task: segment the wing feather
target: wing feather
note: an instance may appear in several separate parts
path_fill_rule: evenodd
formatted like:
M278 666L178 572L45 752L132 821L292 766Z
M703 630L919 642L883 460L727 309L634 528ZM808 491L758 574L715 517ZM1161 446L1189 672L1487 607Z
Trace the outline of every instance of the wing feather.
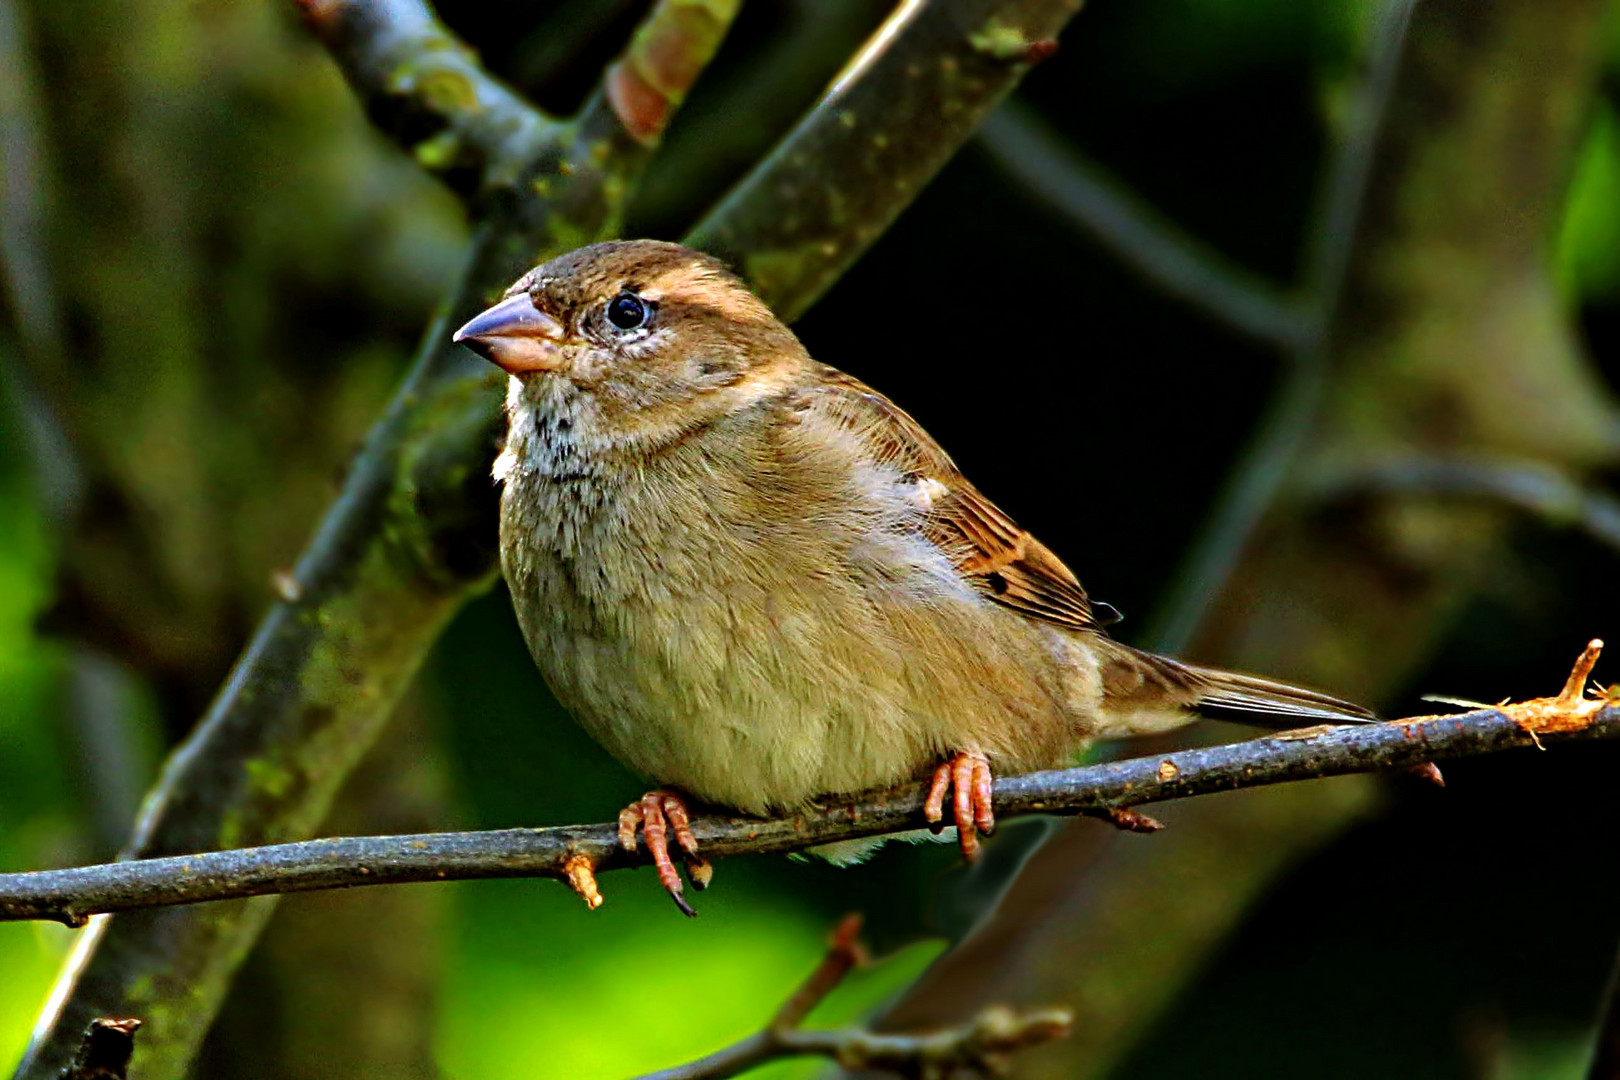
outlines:
M1026 615L1075 630L1101 631L1103 625L1078 579L1053 552L1020 527L967 480L944 451L915 420L887 398L837 369L823 368L823 377L810 391L809 405L864 440L879 460L926 485L930 495L923 517L923 531L930 541L950 555L958 572L976 589L994 601Z

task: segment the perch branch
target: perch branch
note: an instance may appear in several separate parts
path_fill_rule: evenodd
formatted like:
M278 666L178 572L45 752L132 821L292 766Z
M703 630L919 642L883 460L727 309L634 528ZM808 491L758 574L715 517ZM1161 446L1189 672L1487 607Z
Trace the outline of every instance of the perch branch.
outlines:
M967 1025L938 1032L911 1035L877 1034L861 1029L805 1031L800 1027L807 1015L838 986L851 969L865 962L864 951L856 937L860 924L859 916L851 915L834 931L827 955L763 1030L731 1046L693 1062L642 1076L639 1080L723 1080L772 1061L793 1057L818 1056L833 1060L844 1069L877 1069L909 1076L946 1079L965 1069L980 1075L1000 1073L1007 1057L1019 1050L1066 1035L1072 1023L1067 1009L1042 1009L1021 1015L1005 1008L988 1008Z
M549 121L488 76L418 0L303 0L304 8L375 118L466 198L479 219L466 269L427 329L412 371L350 468L344 487L207 715L170 761L148 801L127 854L137 858L299 839L313 833L338 786L372 741L442 627L465 600L489 582L495 563L493 487L486 480L499 423L499 383L448 341L449 330L535 261L613 233L651 150L643 123L620 117L608 79L573 122ZM768 274L767 294L787 315L802 311L916 194L923 183L971 133L973 121L1041 55L1079 0L908 0L859 55L824 101L707 222L757 269L781 262L783 238L807 187L823 200L858 191L836 217L849 242L798 243L812 234L794 231L793 274ZM134 1011L152 1020L143 1044L142 1073L163 1080L183 1075L236 964L269 917L267 905L143 911L97 922L81 941L70 969L71 991L57 993L17 1076L22 1080L53 1080L91 1017ZM659 0L627 51L684 49L687 56L634 67L673 107L718 40L714 23L680 24L670 12L691 0ZM389 56L399 56L410 78L390 80ZM848 139L869 139L872 153L853 155ZM896 131L871 122L893 114ZM875 185L868 167L888 170ZM152 942L165 942L158 965Z
M302 6L372 111L422 164L435 167L466 196L478 222L463 273L429 325L410 373L348 469L345 484L229 678L196 729L172 756L145 805L126 854L141 857L305 838L315 832L339 786L375 738L442 627L466 599L489 583L495 566L495 496L488 475L500 422L500 381L448 339L451 326L477 311L534 261L613 233L652 149L604 109L588 106L576 122L548 122L488 76L417 0L329 0ZM20 1080L54 1080L91 1018L111 1013L146 1016L141 1073L150 1080L183 1076L234 970L272 910L262 903L136 914L99 922L81 942L67 976L73 988L55 994L18 1073ZM686 39L664 32L663 46L689 50L681 77L694 78L719 39L707 23ZM682 0L659 0L647 18L655 23Z
M91 914L243 897L369 885L505 877L550 877L595 887L591 873L646 864L646 851L627 852L618 845L616 824L480 832L336 838L0 876L0 921L51 919L77 926ZM995 780L994 803L998 820L1033 814L1087 814L1225 791L1336 775L1394 769L1569 740L1606 739L1620 736L1620 703L1605 695L1587 697L1583 690L1602 643L1591 643L1558 696L1451 715L1422 717L1376 724L1316 728L1231 744ZM924 785L913 784L878 793L824 800L775 820L701 815L691 823L704 855L712 857L798 851L812 846L921 828Z
M1195 237L1190 236L1073 149L1031 111L1017 102L1009 102L986 119L975 142L1001 169L1027 191L1102 246L1156 289L1242 334L1286 351L1296 349L1309 333L1305 315L1273 285L1221 256Z

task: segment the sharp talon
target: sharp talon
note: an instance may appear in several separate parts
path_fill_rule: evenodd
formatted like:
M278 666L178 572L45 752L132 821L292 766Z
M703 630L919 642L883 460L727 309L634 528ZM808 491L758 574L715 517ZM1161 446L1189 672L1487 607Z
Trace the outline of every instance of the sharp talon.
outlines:
M697 842L690 826L690 815L681 796L671 791L662 790L649 793L620 813L618 835L621 846L632 852L637 849L636 830L638 826L660 882L683 914L694 917L698 914L685 899L681 879L670 853L669 841L672 831L678 847L687 857L695 888L702 890L713 875L706 862L696 856Z
M683 893L678 884L675 888L670 891L671 898L682 913L688 917L694 918L698 916L698 913L684 897Z

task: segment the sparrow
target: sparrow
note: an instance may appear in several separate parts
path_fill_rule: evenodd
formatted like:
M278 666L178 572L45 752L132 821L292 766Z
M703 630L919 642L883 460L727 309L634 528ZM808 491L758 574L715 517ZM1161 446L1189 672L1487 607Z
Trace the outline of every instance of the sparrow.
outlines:
M1113 609L1091 600L1067 565L974 487L930 435L885 395L810 356L796 336L717 259L672 243L638 240L589 245L533 268L453 337L508 372L508 434L493 471L501 490L500 558L516 614L534 659L556 697L595 739L632 770L659 785L620 814L619 841L633 851L640 831L666 890L690 914L670 851L671 835L697 887L709 878L691 831L686 797L753 815L790 810L814 799L931 778L924 817L940 826L948 796L962 854L971 860L994 825L991 774L1063 766L1092 739L1160 733L1206 716L1279 727L1374 720L1366 709L1313 690L1143 652L1108 636Z

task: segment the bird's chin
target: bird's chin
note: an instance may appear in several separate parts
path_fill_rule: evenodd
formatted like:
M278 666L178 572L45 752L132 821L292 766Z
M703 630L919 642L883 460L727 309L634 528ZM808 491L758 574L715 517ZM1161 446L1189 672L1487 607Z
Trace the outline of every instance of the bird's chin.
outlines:
M491 337L483 339L464 339L462 343L513 376L522 376L542 372L556 372L563 368L566 358L565 350L556 343L536 338L506 337Z

